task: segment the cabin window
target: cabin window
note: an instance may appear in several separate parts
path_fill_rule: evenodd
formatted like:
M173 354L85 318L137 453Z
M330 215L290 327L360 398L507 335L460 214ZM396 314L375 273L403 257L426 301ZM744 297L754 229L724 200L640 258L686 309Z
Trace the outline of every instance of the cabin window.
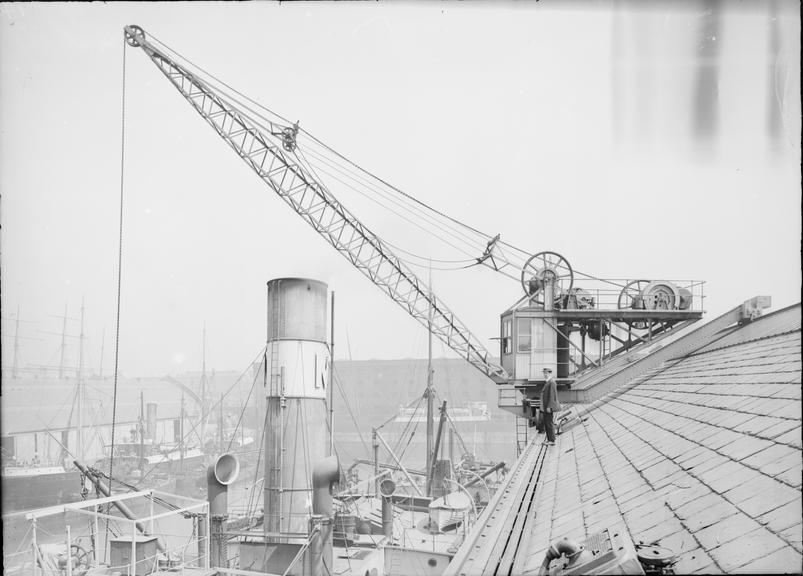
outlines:
M531 330L531 320L528 318L519 318L517 321L517 352L522 353L531 351L531 343L532 339Z
M508 355L512 353L512 319L505 319L503 322L502 345L502 352L504 355Z

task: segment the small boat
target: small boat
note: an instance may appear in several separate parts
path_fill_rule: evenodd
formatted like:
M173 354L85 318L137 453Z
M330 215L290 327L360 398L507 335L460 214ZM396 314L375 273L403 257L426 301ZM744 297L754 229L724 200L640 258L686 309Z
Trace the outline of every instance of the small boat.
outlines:
M451 528L456 527L466 519L468 515L472 513L474 508L474 503L467 493L460 491L454 491L434 500L429 506L429 513L431 525L437 528L438 532L444 532Z

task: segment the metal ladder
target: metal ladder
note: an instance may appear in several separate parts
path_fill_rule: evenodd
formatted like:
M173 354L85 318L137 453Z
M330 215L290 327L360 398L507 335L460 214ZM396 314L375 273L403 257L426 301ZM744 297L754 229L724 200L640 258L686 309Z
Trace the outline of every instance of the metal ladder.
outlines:
M270 341L270 334L268 344L270 348L269 352L270 356L270 363L268 375L269 381L269 395L274 396L279 396L279 379L280 377L278 363L278 354L276 348L277 340ZM272 291L270 305L277 319L277 331L279 328L280 304L279 301L279 290L277 289Z
M269 306L273 309L276 316L277 335L268 334L268 353L270 357L266 370L268 378L268 387L267 396L275 398L281 396L281 408L284 408L284 400L281 388L281 371L279 367L278 350L278 340L280 328L280 303L279 290L275 289L270 294ZM284 449L281 445L281 436L277 435L269 440L275 443L274 453L278 455L278 459L271 468L271 479L265 478L266 486L269 481L271 488L278 488L278 525L280 530L284 520L282 512L283 489L281 472L284 456ZM266 398L266 413L272 410ZM280 418L284 410L280 410L273 415Z

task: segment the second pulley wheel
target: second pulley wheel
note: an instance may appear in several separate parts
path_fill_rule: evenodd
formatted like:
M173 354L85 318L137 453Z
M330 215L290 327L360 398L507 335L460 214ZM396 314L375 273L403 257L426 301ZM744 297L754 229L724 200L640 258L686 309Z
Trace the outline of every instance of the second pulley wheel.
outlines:
M645 307L642 295L644 288L650 284L651 280L635 280L627 283L619 294L618 301L618 309L645 309ZM648 322L640 320L627 320L627 324L632 328L642 330L648 328Z
M545 286L550 282L554 285L554 298L555 303L559 302L571 289L573 285L573 271L567 260L559 254L551 251L544 251L535 254L528 259L522 269L521 280L523 289L533 302L543 304L543 294Z

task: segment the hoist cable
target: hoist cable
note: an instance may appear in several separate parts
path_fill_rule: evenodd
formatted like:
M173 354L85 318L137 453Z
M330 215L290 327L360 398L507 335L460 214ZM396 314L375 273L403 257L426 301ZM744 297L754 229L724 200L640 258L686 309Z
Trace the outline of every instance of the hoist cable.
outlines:
M273 135L273 129L272 122L248 106L227 94L224 95L228 97L238 105L234 106L242 116L248 119L260 128L265 129ZM179 57L189 65L198 70L215 81L225 86L230 90L281 119L287 121L284 118L241 93L224 82L216 78L211 74L182 56L157 39L156 40L159 44L174 54ZM365 197L375 202L384 208L394 213L401 218L420 228L424 231L434 236L441 241L461 251L464 255L471 256L472 260L458 262L473 262L476 260L475 253L471 253L461 250L451 243L445 240L436 234L424 228L378 201L362 194ZM322 178L318 177L311 163L304 157L297 154L297 158L302 159L305 166L316 178L320 185L322 182ZM271 124L271 126L265 126L260 122L248 114L242 112L239 108L243 108L252 114ZM327 171L324 172L328 175L344 185L351 188L349 184L331 174ZM398 205L403 206L406 210L410 210L407 206L403 205L384 194L382 195ZM310 149L310 153L319 157L323 163L327 161L324 158ZM336 166L332 166L343 174L344 170ZM381 194L382 192L375 188L372 189ZM355 177L351 175L351 178L357 181ZM328 147L324 146L325 149L332 150ZM320 145L319 141L312 139ZM404 196L411 198L408 194ZM363 186L370 186L364 183ZM224 91L218 88L219 91L224 92ZM362 172L368 174L363 169ZM456 263L459 261L454 261L451 263ZM333 164L326 162L331 166Z
M492 236L464 224L429 206L388 183L355 163L334 150L305 130L299 127L299 131L306 135L314 142L335 156L339 158L362 173L367 175L408 200L448 220L481 236L487 241ZM189 66L201 72L213 82L221 85L240 97L290 125L289 120L239 91L174 50L151 34L149 36L160 45ZM236 102L253 114L272 124L270 119L263 117L252 108L241 102ZM272 133L273 127L262 127ZM217 88L219 92L224 92L221 88ZM258 124L253 118L248 118ZM228 94L231 99L237 101Z
M413 413L399 436L394 448L394 451L397 455L398 460L401 462L417 430L419 422L415 419L420 406L423 401L423 397L422 395ZM409 431L409 436L403 450L401 448L408 431Z
M298 148L297 157L312 174L323 188L327 188L323 184L323 179L319 177L304 153ZM391 247L396 250L427 261L427 258L419 256L400 248L387 240L381 240L382 243ZM376 200L361 193L357 189L351 189L386 209L393 212L394 211ZM469 262L476 262L475 258L470 260L457 261L443 260L434 260L443 263L456 263L461 264ZM426 232L432 233L413 222L403 216L399 215L400 217L417 226ZM416 264L402 258L398 259L410 265ZM455 268L438 268L441 270L448 270L459 269L463 267ZM332 176L335 179L347 186L349 185ZM325 171L324 173L331 175L329 172Z
M311 134L302 128L298 129L320 145L325 148L331 153L337 156L355 168L365 173L397 193L428 210L439 215L448 220L488 239L492 238L492 235L487 234L455 219L441 212L392 185L374 174L358 165L316 138Z
M427 233L437 237L438 236L417 223L387 207L383 206L385 208L416 227ZM451 246L465 255L472 256L472 254L450 242L441 238L441 241ZM322 173L326 174L331 178L343 184L345 184L342 180L333 174L326 170L320 169ZM369 196L364 193L357 190L353 190L358 194L375 203L382 205L376 199ZM386 243L383 240L382 243Z
M120 179L120 204L118 242L117 278L116 295L116 315L113 388L112 411L109 468L109 493L112 494L116 418L117 410L117 403L119 364L119 350L121 295L122 260L123 248L123 234L125 162L126 92L126 49L127 45L124 32L123 37L122 64L121 134ZM108 549L109 522L107 518L105 537L107 551Z
M231 435L227 449L227 453L230 451L238 430L243 419L245 412L255 388L259 374L254 372L254 377L247 396L246 400L243 404L243 408L238 416L238 420ZM256 361L257 360L252 361L247 370L251 369ZM239 383L240 378L239 376L235 384ZM263 354L260 351L260 356ZM222 426L222 421L220 425Z
M404 254L408 257L423 261L425 263L415 263L406 259L402 259L409 265L418 266L428 268L430 263L453 264L456 266L444 267L432 267L433 270L457 270L464 269L467 264L476 264L476 259L458 260L448 260L431 258L427 256L423 256L404 249L386 240L383 243L393 248L394 250Z
M366 452L369 456L371 452L367 442L364 438L357 419L353 411L350 403L346 395L341 383L340 375L336 366L333 371L334 379L334 383L339 391L348 412L357 431L360 440Z
M179 59L187 66L195 69L208 77L208 79L225 87L232 92L236 94L272 115L281 120L287 124L293 123L279 114L269 109L265 106L249 97L215 76L167 45L152 34L149 33L149 38L152 39L167 51L173 54L173 56ZM218 91L225 92L221 89L217 88ZM270 122L270 120L263 117L266 121Z
M426 233L435 237L466 255L470 256L473 255L448 241L441 238L435 233L416 222L385 205L374 197L368 195L364 192L359 191L355 188L352 188L353 191L363 197L372 202L373 202ZM334 174L327 170L319 167L319 170L334 180L348 187L348 184ZM391 244L384 240L380 240L384 244Z
M457 240L471 247L473 255L478 254L485 239L478 240L465 234L446 223L440 222L418 208L402 201L373 184L364 180L356 178L352 173L308 148L308 152L319 160L345 176L351 179L357 184L371 192L376 193L406 212L431 224L435 225L441 232L448 233ZM376 200L371 199L398 216L410 222L409 218L403 216L394 210L382 204ZM338 179L342 183L357 193L361 193L356 188Z
M389 200L406 211L417 216L437 224L440 228L444 228L450 230L455 238L460 238L468 244L481 244L487 242L488 238L483 236L479 239L471 236L461 230L457 229L448 222L450 221L442 222L437 220L426 211L416 204L409 201L405 202L406 198L397 194L393 195L394 190L387 187L384 189L371 180L364 177L365 172L355 172L342 164L336 164L336 159L330 159L311 149L306 149L313 155L329 165L335 167L340 172L347 175L357 183L365 187L382 195Z
M238 110L245 117L274 136L274 122L242 101L248 102L288 125L293 125L291 121L241 92L182 55L150 33L149 37L187 66L200 72L206 76L206 80L195 79L210 86L214 85L215 89L258 118L268 123L267 127L253 117ZM389 183L330 147L303 128L298 127L298 133L306 135L310 140L357 171L384 185L390 191L418 206L440 217L480 236L486 241L491 240L493 236L458 220L440 211ZM533 254L499 238L496 243L497 247L504 246L522 255L520 264L497 252L497 257L505 262L500 266L482 263L498 271L508 265L515 265L519 270L523 268L524 262ZM622 284L601 278L573 269L574 274L622 288ZM519 276L507 274L511 278L518 280ZM235 98L231 93L238 95L242 100ZM229 93L219 86L225 87Z

